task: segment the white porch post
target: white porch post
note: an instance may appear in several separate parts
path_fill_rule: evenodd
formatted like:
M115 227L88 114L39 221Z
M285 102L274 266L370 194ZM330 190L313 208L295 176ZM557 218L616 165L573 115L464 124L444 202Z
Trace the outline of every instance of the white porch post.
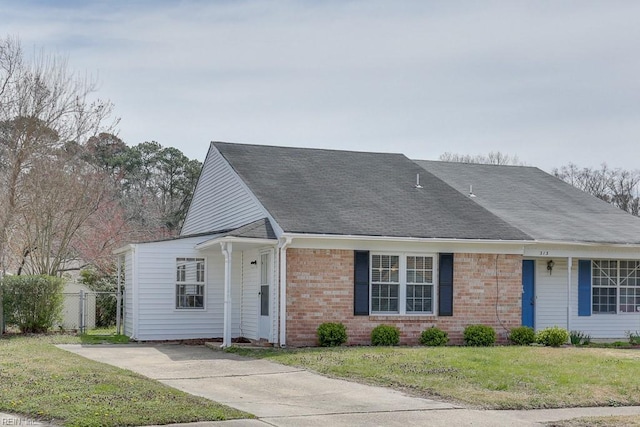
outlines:
M280 310L279 314L280 320L280 330L279 343L281 347L286 347L286 317L287 313L286 308L287 300L286 302L287 280L287 261L286 254L287 246L291 243L292 237L285 237L280 244L280 266L279 270L280 278Z
M223 348L231 346L231 332L232 308L231 285L232 263L232 242L221 242L221 248L225 259L224 276L224 306L223 341L222 346Z

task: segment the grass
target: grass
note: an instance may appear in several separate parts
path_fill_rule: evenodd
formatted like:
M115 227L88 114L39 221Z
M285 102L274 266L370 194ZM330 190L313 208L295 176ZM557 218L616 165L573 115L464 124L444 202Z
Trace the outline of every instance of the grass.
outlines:
M328 375L401 389L417 395L454 401L476 407L496 409L522 409L594 406L640 405L640 351L602 348L511 347L479 348L467 347L442 347L436 348L414 347L344 347L327 349L269 350L235 349L231 350L248 356L266 358L280 363L307 368Z
M551 427L617 427L621 426L632 427L640 427L640 417L636 416L613 416L611 417L584 417L549 423L546 424Z
M129 342L129 337L125 336L127 335L116 334L116 327L110 328L98 328L87 331L87 333L80 335L80 339L82 344L125 344Z
M251 415L202 398L190 395L129 371L92 361L57 348L53 344L64 343L80 343L82 338L65 335L49 335L45 336L16 336L0 339L0 412L8 412L50 421L64 426L131 426L245 418L252 418Z

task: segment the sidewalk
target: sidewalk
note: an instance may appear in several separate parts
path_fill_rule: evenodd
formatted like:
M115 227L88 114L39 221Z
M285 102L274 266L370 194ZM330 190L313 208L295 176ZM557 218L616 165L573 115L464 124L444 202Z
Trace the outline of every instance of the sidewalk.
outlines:
M213 351L205 347L170 344L133 344L129 345L59 345L59 347L91 359L133 371L157 380L172 387L254 414L259 419L185 424L189 426L327 426L366 426L377 425L405 427L409 425L449 426L532 426L541 423L585 416L640 415L640 407L598 408L572 408L552 410L516 411L470 410L453 404L415 397L390 389L325 377L308 371L263 360L250 359L223 352Z

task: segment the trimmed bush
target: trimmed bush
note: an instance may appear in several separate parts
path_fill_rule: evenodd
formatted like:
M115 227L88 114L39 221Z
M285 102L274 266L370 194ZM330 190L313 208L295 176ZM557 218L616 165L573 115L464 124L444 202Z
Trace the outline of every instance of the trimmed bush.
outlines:
M444 331L434 326L425 330L421 333L420 340L420 344L427 346L443 346L447 344L449 340L447 332Z
M317 334L319 345L323 347L328 347L339 346L347 341L347 334L345 326L341 323L327 322L321 324L317 329Z
M463 341L466 346L493 346L496 340L496 335L495 331L492 327L484 325L469 325L464 329L463 336Z
M555 326L553 327L549 327L537 332L535 339L537 343L542 344L546 346L557 347L566 343L569 339L569 334L566 329Z
M533 328L524 326L520 326L512 329L509 334L508 339L513 345L529 345L535 342L535 332Z
M391 325L387 325L381 324L374 328L371 333L371 344L374 346L394 346L399 344L400 334L398 327Z
M2 301L5 319L7 324L16 326L24 333L42 333L52 328L55 323L60 320L62 311L64 279L43 275L21 275L19 276L5 276L2 280L3 301Z

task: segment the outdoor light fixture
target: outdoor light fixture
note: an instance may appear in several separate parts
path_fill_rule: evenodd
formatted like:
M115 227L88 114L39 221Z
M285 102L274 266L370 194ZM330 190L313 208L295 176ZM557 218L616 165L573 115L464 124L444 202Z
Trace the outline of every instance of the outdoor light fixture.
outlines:
M253 265L257 265L257 260L254 260L249 264Z
M547 271L548 269L550 276L552 273L552 271L555 264L553 260L549 260L547 263Z

